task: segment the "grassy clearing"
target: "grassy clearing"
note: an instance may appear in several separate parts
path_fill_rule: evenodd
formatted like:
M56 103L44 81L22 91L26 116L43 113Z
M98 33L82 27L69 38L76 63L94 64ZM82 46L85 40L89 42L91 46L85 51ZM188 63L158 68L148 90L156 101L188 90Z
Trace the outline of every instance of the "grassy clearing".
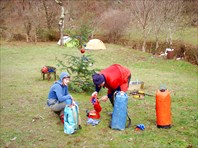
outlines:
M1 136L0 143L0 147L90 147L150 147L198 147L197 132L198 115L197 112L197 101L198 97L197 90L197 67L186 62L181 61L167 60L155 57L149 54L118 46L112 45L107 45L107 50L93 51L86 51L86 54L91 54L96 61L94 66L102 69L114 63L119 63L130 68L132 75L132 80L138 79L145 82L145 92L154 94L160 84L165 83L170 91L171 89L173 127L169 130L157 129L155 123L155 98L146 96L144 100L133 99L130 95L128 105L130 117L132 118L132 127L123 131L115 131L108 128L108 124L110 117L106 114L112 110L111 106L109 102L101 103L102 108L101 121L98 126L94 127L86 124L87 117L85 113L86 109L92 110L92 106L89 102L90 94L83 93L81 94L72 93L80 105L81 116L83 123L83 129L72 135L66 135L63 131L63 126L57 115L52 112L45 106L48 93L50 87L54 81L43 81L40 74L40 70L43 65L47 65L56 66L56 58L63 58L62 53L81 55L77 49L66 48L62 48L53 43L46 43L30 44L14 42L10 43L3 42L1 45L1 120L1 128L0 132ZM147 127L144 131L134 131L135 125L142 123ZM107 92L103 91L101 95ZM60 74L59 68L57 73Z

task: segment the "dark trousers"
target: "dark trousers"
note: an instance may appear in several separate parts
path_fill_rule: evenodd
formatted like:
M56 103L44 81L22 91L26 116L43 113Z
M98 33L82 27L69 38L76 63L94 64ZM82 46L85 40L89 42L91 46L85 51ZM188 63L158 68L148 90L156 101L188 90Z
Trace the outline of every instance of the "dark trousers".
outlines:
M110 96L113 96L109 98L110 101L113 107L114 107L114 95L115 92L116 90L112 92L113 95ZM131 75L129 75L128 80L128 86L129 88L129 84L131 79Z

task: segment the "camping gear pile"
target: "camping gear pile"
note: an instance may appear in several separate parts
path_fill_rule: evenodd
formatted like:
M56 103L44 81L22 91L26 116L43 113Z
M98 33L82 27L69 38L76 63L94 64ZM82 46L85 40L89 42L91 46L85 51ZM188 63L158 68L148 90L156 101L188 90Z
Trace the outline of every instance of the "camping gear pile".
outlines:
M130 93L131 95L132 93L133 98L138 99L143 99L145 95L144 91L140 90L135 90Z
M94 108L94 110L91 110L90 113L87 109L86 113L87 111L87 117L90 118L95 119L99 119L100 117L100 113L102 109L98 100L97 96L95 96L97 95L93 96L90 98L90 102L91 102Z
M111 116L112 117L109 126L111 129L118 130L125 130L125 128L131 127L131 120L128 114L127 107L128 109L128 96L126 92L121 91L117 91L114 95L114 105L113 112ZM160 87L160 88L156 93L156 119L157 127L160 128L171 128L171 123L170 102L170 92L165 88L167 87ZM76 104L71 107L72 106L66 106L64 110L64 132L67 134L72 134L76 132L79 128L80 127L79 120L79 112L78 105ZM90 102L91 102L94 108L94 110L89 111L91 112L85 111L87 112L87 116L88 118L87 123L92 125L93 126L98 125L100 121L100 113L102 109L98 100L97 95L90 97ZM134 90L131 94L135 96L139 95L146 96L144 95L153 96L153 95L146 94L144 91L140 90ZM145 125L143 124L137 124L135 127L135 131L141 131L145 130ZM127 122L127 116L128 118L128 124L126 124Z
M54 76L54 80L56 80L56 68L52 66L44 66L43 68L42 66L41 73L44 81L45 79L45 75L47 75L47 79L50 80L51 78L51 74L55 75Z
M150 96L154 96L146 93L142 90L134 90L131 92L129 93L134 97L132 98L139 99L144 99L144 96L147 96L145 95Z
M167 57L167 59L173 59L174 57L174 49L170 48L166 48L164 53L160 54L160 57Z
M86 111L87 115L88 118L87 123L92 125L93 126L97 125L100 121L99 118L100 120L100 113L102 109L100 105L96 94L94 97L93 95L90 99L90 103L91 102L94 108L95 109L90 111L90 113L87 109Z

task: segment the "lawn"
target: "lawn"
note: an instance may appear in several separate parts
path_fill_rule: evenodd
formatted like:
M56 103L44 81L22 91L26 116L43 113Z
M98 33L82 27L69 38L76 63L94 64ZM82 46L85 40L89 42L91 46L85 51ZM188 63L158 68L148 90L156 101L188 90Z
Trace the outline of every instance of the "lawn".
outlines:
M110 118L107 113L113 111L109 101L101 103L102 109L100 123L96 126L87 125L86 109L90 110L93 108L89 101L91 93L77 93L71 92L72 96L78 101L82 120L82 129L73 135L66 135L63 131L63 125L56 114L49 110L46 105L46 101L49 89L55 80L42 80L40 69L45 65L57 66L57 59L64 59L62 54L66 53L72 55L81 56L81 54L76 48L70 48L60 47L53 42L32 44L34 43L12 42L1 42L1 109L0 147L18 147L22 148L33 147L37 147L41 148L46 147L85 147L83 148L102 147L106 148L113 147L146 147L151 148L155 147L160 148L164 147L179 148L192 148L198 147L198 134L197 130L198 120L197 104L198 96L198 71L197 66L183 61L168 60L154 56L150 54L119 46L107 44L107 50L90 51L86 51L85 54L89 54L95 59L94 67L102 69L112 64L117 63L124 65L130 69L132 74L132 80L140 80L145 82L144 92L155 95L156 90L159 88L160 84L165 84L171 92L172 129L158 129L155 124L156 120L155 113L155 97L147 96L141 100L132 98L129 94L128 111L132 121L132 127L128 128L123 131L118 131L107 128ZM136 124L145 124L145 131L134 131ZM100 95L101 96L107 92L104 89ZM61 70L57 67L57 73L60 74Z

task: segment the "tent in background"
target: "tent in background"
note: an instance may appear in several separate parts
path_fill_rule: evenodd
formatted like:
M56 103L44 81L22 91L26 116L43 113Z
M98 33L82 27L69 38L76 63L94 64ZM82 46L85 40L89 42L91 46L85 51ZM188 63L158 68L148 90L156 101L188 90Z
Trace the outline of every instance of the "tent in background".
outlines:
M77 39L73 39L71 40L65 44L63 45L66 47L78 47L80 43L79 42Z
M89 41L86 45L85 49L87 49L90 50L88 49L93 50L106 49L105 45L104 44L101 40L97 39L93 39L89 40Z
M79 45L79 41L77 39L69 37L70 36L64 36L63 39L63 45L66 47L78 47ZM61 41L61 40L60 39L57 43L59 46Z
M68 42L72 40L73 39L68 36L64 36L63 39L63 45L64 45ZM61 41L61 39L56 43L59 45L60 45Z

